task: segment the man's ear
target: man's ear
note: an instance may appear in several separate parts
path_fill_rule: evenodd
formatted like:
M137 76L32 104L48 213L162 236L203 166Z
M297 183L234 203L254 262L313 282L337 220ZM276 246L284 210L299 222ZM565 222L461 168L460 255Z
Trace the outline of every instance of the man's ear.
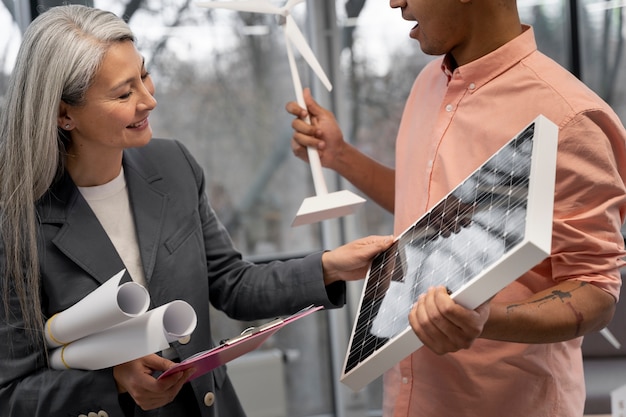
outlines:
M58 127L65 130L71 130L73 127L73 123L68 111L69 111L69 105L63 101L60 101L57 122Z

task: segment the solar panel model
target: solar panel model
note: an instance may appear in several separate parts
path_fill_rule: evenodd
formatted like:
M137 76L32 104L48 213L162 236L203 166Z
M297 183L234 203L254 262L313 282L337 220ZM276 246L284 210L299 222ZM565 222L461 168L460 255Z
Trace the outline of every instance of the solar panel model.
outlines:
M442 285L447 287L455 301L467 308L474 309L550 255L558 127L541 114L399 236L395 240L392 246L375 257L366 277L344 364L341 381L356 392L423 345L410 326L408 316L413 304L429 287Z

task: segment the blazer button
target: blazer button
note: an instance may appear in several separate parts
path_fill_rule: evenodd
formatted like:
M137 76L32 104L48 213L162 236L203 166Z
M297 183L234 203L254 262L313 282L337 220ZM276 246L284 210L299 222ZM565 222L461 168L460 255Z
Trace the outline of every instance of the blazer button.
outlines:
M204 397L204 403L207 407L211 407L214 403L215 401L215 397L214 393L210 392L208 392Z
M109 417L108 413L106 411L102 410L100 410L97 415L97 417Z
M87 415L83 414L79 414L78 417L89 417Z
M98 417L98 414L94 412L89 412L87 416L88 417Z
M179 343L185 345L189 343L191 339L191 336L189 335L187 335L178 340Z

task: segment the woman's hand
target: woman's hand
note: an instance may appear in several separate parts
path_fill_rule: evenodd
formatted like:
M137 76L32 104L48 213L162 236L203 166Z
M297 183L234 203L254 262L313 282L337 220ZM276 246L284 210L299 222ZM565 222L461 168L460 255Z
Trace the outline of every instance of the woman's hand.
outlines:
M393 236L369 236L364 238L358 239L331 251L325 252L322 256L322 260L324 275L324 281L327 286L337 280L349 281L361 279L365 277L369 266L374 256L388 248L393 243Z
M195 369L188 369L163 378L159 380L153 377L154 371L165 371L175 364L173 362L154 354L153 354L122 364L118 365L113 368L113 374L118 387L118 392L123 393L128 392L134 400L136 404L144 410L149 410L161 407L173 401L188 378L194 373Z

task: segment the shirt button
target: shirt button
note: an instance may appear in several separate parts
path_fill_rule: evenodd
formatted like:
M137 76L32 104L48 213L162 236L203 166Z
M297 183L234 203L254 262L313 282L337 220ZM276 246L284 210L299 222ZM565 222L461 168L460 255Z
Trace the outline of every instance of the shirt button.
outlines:
M403 377L402 379L402 383L404 384L408 384L408 379L407 377Z
M445 109L446 109L447 112L451 112L453 109L453 105L449 104L448 104Z
M208 392L204 397L204 403L207 407L211 407L214 403L215 399L215 397L214 393L210 392Z
M475 83L470 83L468 87L469 89L470 90L474 90L476 87Z
M178 340L180 344L182 344L184 345L189 343L191 338L191 336L189 335L187 335Z

